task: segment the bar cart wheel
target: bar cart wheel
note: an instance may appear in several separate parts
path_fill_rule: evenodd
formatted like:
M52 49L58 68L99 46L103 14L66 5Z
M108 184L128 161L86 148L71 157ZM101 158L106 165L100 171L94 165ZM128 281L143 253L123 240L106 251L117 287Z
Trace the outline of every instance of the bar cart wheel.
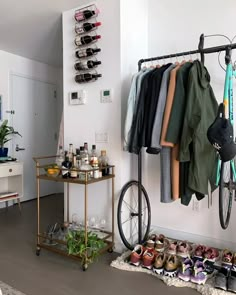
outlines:
M139 232L138 223L139 218L138 207L139 209L138 197L139 181L132 180L127 183L123 186L119 200L117 213L118 225L120 236L124 244L128 249L133 250L134 246L138 243ZM141 209L142 232L142 239L141 244L147 239L149 233L151 221L151 211L150 202L146 191L142 184L141 186L142 210Z
M108 253L113 253L114 249L113 251L113 247L109 248L108 251L107 249Z
M36 256L40 256L41 248L38 246L37 245L36 252Z
M86 262L85 265L84 263L82 267L83 271L86 271L88 268L88 264Z

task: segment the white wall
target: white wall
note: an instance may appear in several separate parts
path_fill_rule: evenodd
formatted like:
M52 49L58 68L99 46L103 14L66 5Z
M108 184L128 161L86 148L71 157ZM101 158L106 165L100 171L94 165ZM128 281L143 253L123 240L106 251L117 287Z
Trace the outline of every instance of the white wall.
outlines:
M121 22L120 30L121 38L121 42L120 46L121 50L121 117L121 148L123 148L123 139L124 135L123 133L127 107L127 103L132 77L138 70L138 60L148 55L148 36L147 32L148 26L148 2L144 0L121 0L120 3L121 10L120 14ZM121 180L122 186L128 181L132 179L137 179L137 162L138 156L130 154L126 152L122 152L121 168L122 170Z
M95 132L107 132L109 137L109 142L104 144L96 143L97 150L106 149L110 162L116 166L115 190L116 198L121 185L120 181L121 169L120 171L121 148L121 128L120 123L121 119L120 92L121 85L120 78L120 12L119 1L113 1L99 0L95 2L101 12L97 19L102 22L102 26L98 28L98 33L102 36L97 45L102 51L97 55L97 59L103 62L97 69L98 73L102 73L102 77L95 82L84 84L77 84L74 80L75 72L74 67L75 59L75 48L74 41L75 37L74 28L75 24L74 19L74 13L75 9L68 11L63 14L63 45L64 49L63 56L64 88L64 107L65 149L68 149L69 143L73 143L74 147L78 147L88 142L90 150L92 144L95 144ZM88 187L89 199L89 219L93 216L98 216L102 218L106 218L108 226L110 223L111 204L110 189L110 181L91 185ZM77 213L83 219L83 186L77 185L73 185L70 191L70 214ZM70 92L78 90L83 89L87 91L87 101L86 105L81 105L72 106L68 104L68 96ZM100 103L100 91L103 89L109 89L113 89L113 102L105 104Z
M54 67L19 56L0 50L0 61L1 65L0 70L0 81L1 88L0 93L3 99L3 119L11 120L10 115L6 113L6 110L10 110L11 105L10 104L10 73L16 73L28 77L32 77L39 80L44 81L50 82L58 86L58 108L57 112L58 116L58 121L60 120L62 109L62 69ZM22 107L22 113L24 110Z
M197 2L182 0L177 2L168 0L149 0L148 52L148 57L178 52L197 49L200 34L225 34L232 38L236 33L235 29L233 25L234 13L236 9L236 4L234 0L227 1L227 5L219 0L211 0L207 1L201 0ZM220 240L219 245L225 245L236 242L236 238L234 234L234 226L236 219L235 215L236 209L234 204L229 228L225 231L221 229L219 222L218 211L218 193L213 193L213 205L209 210L207 207L207 196L200 204L200 212L193 212L191 203L187 208L178 202L170 204L164 204L160 203L159 174L159 156L150 156L147 160L145 185L151 199L152 213L152 224L163 228L163 231L170 229L182 232L208 237L212 240ZM224 78L224 72L220 67L218 63L217 54L213 54L205 56L205 63L211 76L212 85L218 100L222 101ZM205 40L205 47L214 46L227 43L227 40L218 38ZM220 57L223 63L224 54ZM203 238L199 236L199 241Z
M103 50L97 57L102 61L102 65L98 69L104 76L96 82L84 85L74 83L74 36L74 9L63 14L64 81L65 143L65 149L71 141L76 147L87 141L91 147L94 141L96 131L109 132L109 144L96 144L99 150L103 148L107 149L111 163L116 165L115 195L117 200L122 187L127 181L137 177L137 156L122 151L124 124L128 94L132 76L137 70L137 63L140 58L193 49L197 48L200 33L225 33L232 37L234 33L232 23L234 9L236 5L232 0L227 4L229 17L222 22L222 13L226 8L223 2L210 0L206 3L202 0L193 7L192 3L186 0L176 3L172 1L139 0L119 1L113 0L109 1L99 0L94 2L102 12L97 19L104 24L97 30L102 37L98 44ZM200 203L200 213L192 211L191 206L185 207L177 202L170 204L160 204L159 156L143 154L143 182L150 196L152 209L152 225L168 235L186 238L200 242L205 238L210 243L218 242L218 246L230 245L236 241L233 236L233 216L230 228L226 231L221 230L218 219L217 194L214 194L213 207L209 210L207 206L207 199ZM101 183L89 187L89 216L99 216L108 218L110 202L108 185ZM217 55L206 56L206 64L212 77L212 83L219 100L222 96L224 72L219 67L217 61ZM70 192L70 214L78 213L82 219L83 197L83 187L77 186L72 186ZM69 106L68 101L68 92L84 89L88 92L88 100L85 106ZM99 93L102 88L114 88L113 103L105 105L100 103ZM217 45L225 42L218 39L214 42L206 40L206 46Z
M8 118L10 125L12 120L11 115L6 113L7 110L11 110L10 87L10 74L15 73L27 77L31 77L41 81L48 82L57 85L58 95L58 107L55 111L58 116L58 126L61 119L62 107L62 69L54 67L12 54L4 51L0 51L0 65L1 63L0 72L0 84L1 86L0 95L2 95L3 103L2 107L3 115L3 120ZM28 115L25 112L24 106L22 104L22 111L21 109L22 116ZM58 191L62 191L62 187L59 183L57 186ZM6 204L1 202L0 206L2 207ZM9 142L9 147L11 151L11 142Z

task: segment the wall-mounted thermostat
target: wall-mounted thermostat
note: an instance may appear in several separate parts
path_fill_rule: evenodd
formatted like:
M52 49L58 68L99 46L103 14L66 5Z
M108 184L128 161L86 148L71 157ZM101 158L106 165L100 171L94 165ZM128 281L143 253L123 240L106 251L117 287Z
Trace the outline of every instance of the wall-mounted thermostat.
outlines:
M112 89L103 89L105 90L101 90L101 95L100 99L101 103L111 103L112 101L113 92Z
M73 92L69 93L69 104L74 105L82 105L86 104L86 99L87 94L85 90L80 90L77 92Z

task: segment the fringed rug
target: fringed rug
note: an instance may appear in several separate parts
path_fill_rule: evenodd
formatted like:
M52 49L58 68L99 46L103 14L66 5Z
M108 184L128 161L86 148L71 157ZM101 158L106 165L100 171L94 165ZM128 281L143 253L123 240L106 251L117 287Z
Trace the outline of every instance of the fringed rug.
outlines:
M0 281L0 295L25 295L25 294L19 291L4 283Z
M142 268L143 267L138 267L131 265L127 262L126 262L131 252L127 251L116 259L116 260L112 261L111 266L118 269L123 270L129 271L142 272L153 275L159 279L161 279L166 285L170 286L183 287L187 287L195 289L200 293L204 295L227 295L232 294L232 293L217 289L214 288L214 279L212 278L207 280L206 284L204 285L199 285L189 282L185 282L177 278L171 278L166 276L158 275L154 273L150 270Z

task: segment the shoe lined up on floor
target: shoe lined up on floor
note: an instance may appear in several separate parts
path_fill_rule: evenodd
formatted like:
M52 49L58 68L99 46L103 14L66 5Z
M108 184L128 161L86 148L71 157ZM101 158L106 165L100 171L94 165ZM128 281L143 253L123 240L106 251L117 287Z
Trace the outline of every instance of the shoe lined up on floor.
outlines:
M179 266L179 262L177 256L175 255L169 255L166 261L164 268L164 275L167 276L172 277L176 277L177 275L178 270Z
M219 255L219 251L216 249L212 247L208 247L200 244L201 245L197 245L194 251L194 252L193 256L195 260L205 260L207 259L209 261L214 262L218 259Z
M213 265L215 261L220 257L219 252L217 249L200 244L193 249L193 244L183 241L169 240L163 235L152 234L144 245L136 245L130 256L129 261L131 265L140 266L149 270L153 270L154 273L171 277L179 276L177 277L186 282L190 281L196 284L204 284L209 277L213 276L216 272ZM230 291L236 293L236 254L226 248L222 253L221 258L222 266L220 270L216 275L215 280L215 284L216 288Z
M154 273L161 275L164 273L164 266L166 262L167 256L164 252L159 252L161 253L158 253L156 257L154 262L153 269Z
M142 267L146 268L150 270L152 269L153 265L156 255L156 253L154 249L149 249L147 247L143 254L142 261Z
M187 242L186 241L182 241L178 243L176 250L176 254L181 257L185 258L189 256L190 256L192 250L192 246Z
M193 268L193 272L191 276L191 282L195 283L196 284L205 284L206 280L207 280L207 276L206 269L204 262L200 261L196 261Z
M234 255L230 250L226 249L223 251L222 258L222 266L229 267L231 267L234 261Z
M155 249L155 251L159 252L163 252L167 247L169 245L169 241L168 240L164 235L160 234L161 235L152 234L148 239L145 246L147 247L145 248Z
M182 263L181 268L178 274L178 278L187 282L190 281L196 284L205 284L206 280L213 275L214 271L214 269L211 265L207 264L203 261L199 260L196 260L194 264L194 262L191 258L187 258L182 261Z
M178 274L178 278L187 282L190 281L191 276L193 272L193 268L194 264L192 259L188 258L187 258L183 260L181 266L180 270Z
M145 249L143 246L138 244L139 245L136 245L131 253L129 261L129 263L135 266L139 266L141 263L142 259Z
M229 291L235 293L236 293L236 270L233 266L231 269L228 267L221 267L221 268L218 272L215 277L215 288L221 289L225 291Z

